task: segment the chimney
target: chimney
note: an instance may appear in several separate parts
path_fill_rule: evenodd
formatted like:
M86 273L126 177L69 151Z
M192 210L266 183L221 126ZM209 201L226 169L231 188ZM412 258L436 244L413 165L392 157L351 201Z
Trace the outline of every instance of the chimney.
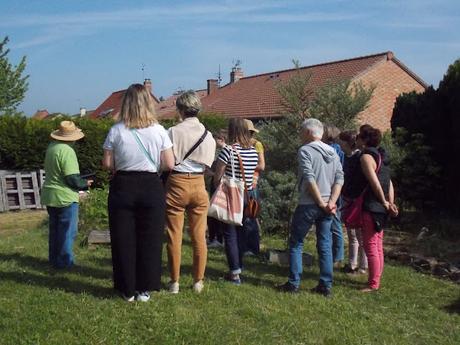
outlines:
M234 83L238 81L240 79L244 77L244 75L242 69L239 67L233 67L231 72L230 75L230 83Z
M209 95L215 92L218 88L218 80L216 79L208 79L207 82L207 95Z
M80 117L82 117L86 116L86 108L82 107L80 109Z
M144 79L144 87L146 87L149 91L152 95L153 94L152 91L152 84L151 79Z

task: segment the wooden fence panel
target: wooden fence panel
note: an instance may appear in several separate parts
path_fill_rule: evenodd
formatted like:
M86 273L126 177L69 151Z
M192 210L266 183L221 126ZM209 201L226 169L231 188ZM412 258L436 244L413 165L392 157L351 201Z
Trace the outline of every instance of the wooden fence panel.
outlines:
M14 174L0 175L0 198L1 202L0 207L0 211L5 211L21 209L33 209L42 207L40 201L39 185L36 172L25 173L23 172L17 172Z

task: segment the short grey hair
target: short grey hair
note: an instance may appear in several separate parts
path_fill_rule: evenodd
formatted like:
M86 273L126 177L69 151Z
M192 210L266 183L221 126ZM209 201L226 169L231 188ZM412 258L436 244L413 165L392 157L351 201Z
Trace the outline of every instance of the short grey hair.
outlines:
M303 130L308 130L311 134L313 136L316 138L321 139L323 135L324 131L324 127L322 123L317 119L313 118L309 118L304 120L301 126Z
M176 100L176 108L186 117L190 117L197 116L202 107L200 99L194 90L189 90L182 93Z

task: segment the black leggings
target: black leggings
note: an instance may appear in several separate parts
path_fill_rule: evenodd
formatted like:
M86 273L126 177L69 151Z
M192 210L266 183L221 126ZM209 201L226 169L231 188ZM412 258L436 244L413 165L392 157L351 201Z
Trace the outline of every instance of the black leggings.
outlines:
M161 264L165 214L165 193L160 179L156 173L142 172L129 172L119 171L111 181L108 200L109 222L111 240L114 288L127 296L133 296L136 292L159 290L161 282Z

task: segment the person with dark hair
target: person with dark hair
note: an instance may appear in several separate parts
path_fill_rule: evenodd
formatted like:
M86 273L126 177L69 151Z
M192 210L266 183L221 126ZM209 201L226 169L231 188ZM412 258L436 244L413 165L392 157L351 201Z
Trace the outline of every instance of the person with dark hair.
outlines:
M214 183L217 188L223 175L232 177L232 158L235 170L235 177L241 180L244 178L249 197L254 197L253 190L253 176L258 163L258 154L251 142L251 136L247 125L243 119L235 118L229 120L228 132L230 145L225 146L219 154L214 177ZM243 267L243 255L247 245L246 232L251 231L252 227L257 226L256 220L245 216L243 219L243 226L238 226L226 224L224 230L225 251L229 268L229 272L224 278L237 286L241 284L241 279L240 275ZM240 158L244 171L244 176L240 166Z
M368 283L368 287L362 290L364 292L374 291L379 289L384 266L383 239L383 230L386 225L389 215L395 216L399 213L394 201L394 190L390 175L389 158L384 149L380 147L382 136L379 129L366 127L361 129L357 139L363 144L364 148L360 161L361 170L367 181L368 185L364 200L363 206L362 233L364 246L368 261L369 270Z
M153 99L148 89L140 84L133 84L126 91L123 98L120 114L120 121L111 128L103 145L104 150L103 167L115 173L110 183L108 202L109 222L111 241L114 288L120 292L127 302L139 301L146 302L150 299L150 291L160 291L165 209L165 192L158 173L163 169L170 170L174 163L172 144L165 129L157 121Z
M41 201L42 205L46 205L49 216L49 261L54 268L71 268L74 264L73 244L76 236L78 227L79 190L87 190L93 181L82 179L80 175L79 165L73 144L84 137L83 132L71 121L62 121L58 130L53 131L50 135L53 140L47 148L44 166L46 177L41 193Z
M344 259L344 241L342 224L341 219L341 214L340 210L342 206L342 201L340 196L337 202L337 211L334 218L333 218L331 227L333 236L333 260L336 267L339 266ZM324 128L324 135L323 133L322 141L332 147L339 157L340 163L343 167L344 161L344 153L341 148L337 141L340 131L337 127L329 125L325 125Z
M193 281L193 292L200 293L204 287L204 277L207 259L206 232L209 197L205 187L204 173L206 169L211 167L215 157L216 143L214 139L197 117L201 109L201 102L194 90L183 92L176 100L176 107L182 121L168 130L172 142L175 159L175 165L166 183L166 214L168 245L168 257L170 273L169 292L175 294L179 293L179 284L181 260L181 253L185 213L187 213L189 232L192 241L193 259L192 269Z
M365 186L366 182L363 176L360 172L360 162L361 152L356 145L356 131L342 131L339 136L338 142L345 154L343 167L344 175L344 184L342 190L342 196L343 210L349 205L358 197ZM348 243L348 264L344 268L344 272L352 274L365 274L367 269L367 259L363 245L361 228L351 228L347 227Z

